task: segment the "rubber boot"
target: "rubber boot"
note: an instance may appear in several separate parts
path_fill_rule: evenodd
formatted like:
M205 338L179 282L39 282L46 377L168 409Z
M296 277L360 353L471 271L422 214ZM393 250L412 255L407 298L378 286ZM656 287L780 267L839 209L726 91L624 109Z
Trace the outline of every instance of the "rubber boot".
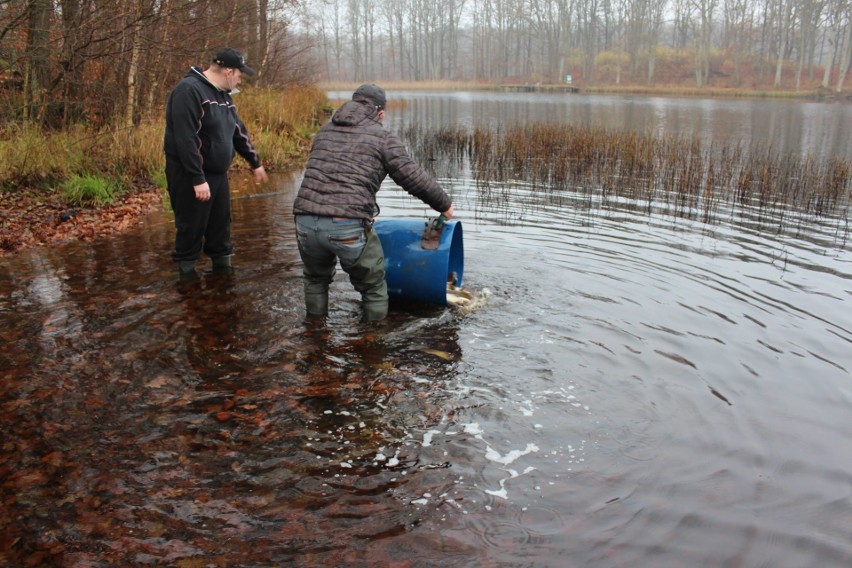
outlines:
M229 274L233 272L231 261L231 255L227 255L218 257L212 259L212 268L214 272L220 273L224 273Z
M368 323L380 321L387 317L388 309L387 303L383 307L372 304L364 304L363 309L362 322Z
M186 260L178 262L179 268L179 275L181 281L186 281L191 280L197 277L196 266L197 260Z
M383 280L379 285L369 290L362 292L362 322L373 322L382 320L387 316L389 303L386 283Z
M389 302L387 286L385 279L384 258L381 242L373 229L369 228L367 232L367 241L361 255L354 265L344 268L356 290L361 293L362 303L362 322L374 322L384 319L387 315Z
M328 311L328 293L310 293L306 291L305 296L305 301L307 316L310 317L323 317L327 315Z

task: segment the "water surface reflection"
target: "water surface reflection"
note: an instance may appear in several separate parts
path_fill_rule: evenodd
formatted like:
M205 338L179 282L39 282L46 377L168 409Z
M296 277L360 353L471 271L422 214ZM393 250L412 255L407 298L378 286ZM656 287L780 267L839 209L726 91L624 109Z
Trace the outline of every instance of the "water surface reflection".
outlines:
M688 137L696 135L705 143L721 143L742 142L746 148L754 144L769 144L780 153L804 156L810 153L823 159L833 156L852 159L852 135L846 125L852 123L852 105L844 102L823 102L772 100L709 99L631 96L609 96L574 94L454 92L444 93L389 91L388 100L403 100L408 104L404 111L390 109L385 122L392 128L399 128L411 123L423 124L431 126L458 125L468 128L476 126L527 124L531 122L562 123L584 126L598 126L618 130L626 129L657 136ZM348 98L352 93L332 92L328 95L335 99Z
M0 421L2 433L0 538L5 562L13 565L440 566L848 566L851 560L852 436L849 432L852 271L843 218L810 220L791 230L767 231L766 211L720 212L714 225L637 211L625 203L590 204L584 194L541 195L513 182L484 194L463 177L441 180L453 193L465 232L465 286L489 294L485 306L465 316L439 307L395 305L389 319L376 327L361 325L358 297L343 277L332 289L332 311L326 326L304 323L300 273L290 207L299 175L275 177L275 188L240 189L235 200L236 272L226 276L204 270L197 280L179 282L168 258L173 228L166 214L153 214L134 232L87 245L69 244L4 259L0 285ZM383 216L426 218L422 204L388 185L380 193Z
M350 545L403 533L420 522L421 509L412 503L430 491L445 497L453 484L430 472L448 469L447 459L426 460L408 448L412 434L441 419L442 411L429 394L451 377L461 354L457 341L458 322L446 311L425 307L397 313L381 326L361 326L358 303L342 285L328 326L310 326L302 321L301 284L288 204L292 201L292 179L284 179L281 192L244 196L235 202L240 260L232 276L205 271L195 280L178 281L164 253L168 251L172 227L164 215L152 215L138 233L95 243L38 251L10 260L3 277L3 443L4 558L12 564L128 565L193 561L221 565L335 564L367 556L368 549ZM373 545L371 563L391 553Z

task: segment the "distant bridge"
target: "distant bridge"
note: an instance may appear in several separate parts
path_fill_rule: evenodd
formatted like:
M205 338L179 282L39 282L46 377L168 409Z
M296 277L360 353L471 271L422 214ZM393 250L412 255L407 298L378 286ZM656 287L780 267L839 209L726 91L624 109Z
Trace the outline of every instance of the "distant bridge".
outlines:
M498 85L493 88L505 92L536 92L559 93L579 93L580 91L579 87L566 84L527 84L523 85Z

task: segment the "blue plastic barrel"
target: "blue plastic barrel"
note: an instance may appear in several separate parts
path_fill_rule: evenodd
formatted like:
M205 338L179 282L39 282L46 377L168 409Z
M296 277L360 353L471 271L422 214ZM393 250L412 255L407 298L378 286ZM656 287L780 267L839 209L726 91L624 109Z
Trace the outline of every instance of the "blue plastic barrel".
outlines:
M458 221L449 221L444 224L436 250L428 250L422 246L422 239L428 223L422 219L379 219L374 223L374 228L382 244L385 260L386 278L389 297L442 305L447 305L447 283L452 281L458 288L462 286L464 258L462 224Z

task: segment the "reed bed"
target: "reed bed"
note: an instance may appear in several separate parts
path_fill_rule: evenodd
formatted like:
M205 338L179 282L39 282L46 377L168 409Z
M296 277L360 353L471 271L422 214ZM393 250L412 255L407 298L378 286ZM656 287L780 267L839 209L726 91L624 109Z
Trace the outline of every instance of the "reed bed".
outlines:
M519 180L540 192L580 191L598 196L603 205L613 200L632 203L634 208L671 210L680 216L713 220L721 204L769 209L788 209L821 216L848 209L852 192L852 164L847 160L835 157L824 160L780 152L770 145L757 145L746 149L739 143L705 145L696 137L659 137L596 127L535 123L526 125L495 128L447 127L426 130L412 124L402 132L420 160L448 159L454 161L468 159L478 188L490 192L492 184Z

